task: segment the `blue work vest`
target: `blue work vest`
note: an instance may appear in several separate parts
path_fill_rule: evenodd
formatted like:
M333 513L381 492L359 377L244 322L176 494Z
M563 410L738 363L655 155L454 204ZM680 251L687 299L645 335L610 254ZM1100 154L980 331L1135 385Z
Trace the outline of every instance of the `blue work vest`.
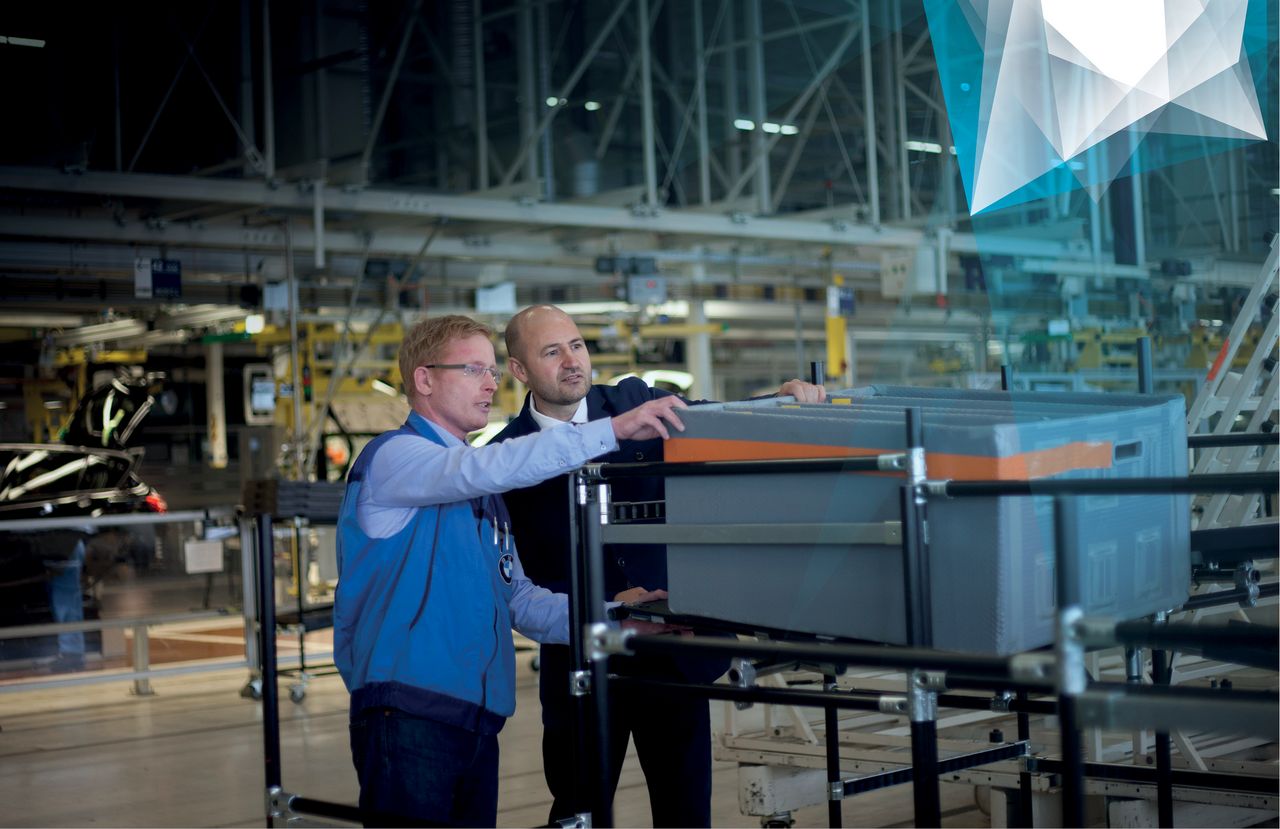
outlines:
M389 707L485 734L496 734L515 709L514 655L509 604L511 593L511 545L505 507L499 495L418 508L406 526L389 538L371 538L360 529L356 509L370 462L390 437L407 433L443 446L444 442L425 421L411 417L400 429L382 434L366 445L349 473L338 522L337 554L339 574L334 607L334 661L351 695L351 717L370 707Z

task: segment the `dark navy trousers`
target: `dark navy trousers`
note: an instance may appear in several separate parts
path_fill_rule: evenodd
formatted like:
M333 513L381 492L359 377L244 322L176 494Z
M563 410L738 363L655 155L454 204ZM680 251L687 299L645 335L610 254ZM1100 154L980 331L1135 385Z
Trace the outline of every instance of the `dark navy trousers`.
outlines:
M496 826L499 753L497 735L484 735L432 720L413 716L392 708L370 708L360 713L350 724L351 748L360 786L359 807L366 826L408 825L429 826Z
M643 688L611 688L610 701L611 731L610 739L612 780L615 790L630 738L635 742L637 754L647 785L654 827L710 827L711 771L711 742L708 700ZM542 746L545 776L554 801L548 818L551 824L590 808L589 791L580 802L574 798L574 757L577 747L574 709L569 690L571 655L568 646L542 645L541 650L540 685L544 730ZM674 670L662 665L635 665L631 669L638 675L684 681Z

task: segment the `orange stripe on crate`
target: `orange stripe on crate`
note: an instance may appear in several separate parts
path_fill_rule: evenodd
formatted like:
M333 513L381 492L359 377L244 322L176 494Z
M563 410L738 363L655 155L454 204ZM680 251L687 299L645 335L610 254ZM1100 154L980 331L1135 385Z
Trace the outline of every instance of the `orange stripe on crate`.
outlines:
M966 480L1028 480L1080 469L1106 469L1112 467L1113 449L1111 442L1074 442L1063 446L997 457L931 452L926 453L926 466L930 477ZM860 457L879 455L894 450L725 439L675 437L666 442L664 456L668 462L724 461L731 460L769 460Z

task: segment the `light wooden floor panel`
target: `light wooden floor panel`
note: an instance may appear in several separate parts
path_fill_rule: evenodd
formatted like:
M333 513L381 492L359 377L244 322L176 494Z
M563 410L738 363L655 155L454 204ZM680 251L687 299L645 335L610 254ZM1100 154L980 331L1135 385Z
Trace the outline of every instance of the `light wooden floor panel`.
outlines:
M237 695L246 677L242 670L154 680L155 696L133 697L126 682L61 689L0 694L0 826L54 827L263 826L262 739L260 705ZM347 695L336 675L314 678L301 705L287 701L287 680L282 684L281 723L282 767L285 789L317 798L354 804L357 791L347 738ZM540 731L536 678L528 666L529 654L520 654L518 709L502 733L499 826L533 826L545 822L549 798L541 772ZM910 787L899 787L844 801L846 826L911 825ZM620 826L650 826L647 790L632 751L618 790L615 822ZM740 815L737 804L737 770L731 763L717 763L713 778L713 823L717 826L758 826L758 819ZM971 787L943 786L944 826L986 826L986 817L974 807ZM826 826L825 805L796 812L797 826Z

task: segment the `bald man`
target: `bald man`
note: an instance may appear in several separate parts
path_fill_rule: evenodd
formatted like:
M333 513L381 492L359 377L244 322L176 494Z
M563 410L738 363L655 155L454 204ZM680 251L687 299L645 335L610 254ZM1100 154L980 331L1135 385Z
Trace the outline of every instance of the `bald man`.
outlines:
M505 334L510 371L530 389L520 413L497 437L498 441L618 415L671 393L650 387L638 378L629 378L614 386L592 384L591 360L585 341L571 317L555 306L539 305L524 309L509 321ZM629 739L633 739L648 786L654 826L710 826L711 742L707 701L646 690L620 689L611 694L611 767L615 788ZM534 582L560 592L568 592L571 524L564 476L505 495L527 573ZM569 693L570 653L566 646L543 645L539 685L544 727L543 746L544 774L554 799L548 819L552 824L586 810L586 803L573 800L573 707ZM625 602L644 590L664 590L667 586L665 548L660 545L605 545L605 592ZM617 671L675 681L711 682L727 667L719 661L633 658ZM597 459L603 463L663 461L663 442L656 440L621 440L616 450ZM612 485L613 500L632 502L659 501L665 497L662 479L621 479ZM793 379L779 388L779 395L792 395L802 402L823 402L825 388Z

